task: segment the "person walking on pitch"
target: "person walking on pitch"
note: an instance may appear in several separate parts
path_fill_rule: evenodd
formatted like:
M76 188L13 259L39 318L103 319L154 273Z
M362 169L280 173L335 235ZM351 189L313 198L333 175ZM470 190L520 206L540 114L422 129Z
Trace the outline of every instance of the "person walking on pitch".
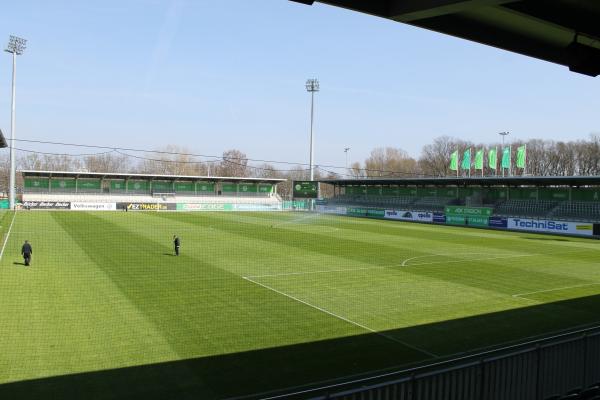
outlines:
M175 255L178 256L179 254L180 244L180 240L178 236L177 235L173 235L173 244L174 242Z
M25 266L29 266L31 261L32 250L31 246L27 240L26 239L22 247L22 251L21 252L24 259Z

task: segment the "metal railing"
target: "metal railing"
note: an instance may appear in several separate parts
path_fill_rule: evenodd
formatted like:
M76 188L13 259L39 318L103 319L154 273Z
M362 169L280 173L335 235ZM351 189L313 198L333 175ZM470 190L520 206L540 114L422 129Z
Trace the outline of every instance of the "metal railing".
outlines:
M541 400L600 383L600 327L596 326L540 339L421 366L335 384L277 395L264 395L262 399L364 400Z

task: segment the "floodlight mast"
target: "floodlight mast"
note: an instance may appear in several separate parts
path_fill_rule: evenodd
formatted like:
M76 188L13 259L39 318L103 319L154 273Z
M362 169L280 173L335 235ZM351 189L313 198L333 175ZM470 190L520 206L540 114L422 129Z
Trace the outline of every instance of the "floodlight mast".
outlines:
M314 148L313 135L314 113L314 94L320 90L319 81L316 79L309 79L306 83L306 89L311 95L311 110L310 133L310 180L313 181L314 179Z
M8 44L5 52L12 53L13 59L12 84L11 117L11 127L10 150L10 163L9 194L9 205L10 209L14 210L16 197L15 192L16 181L15 177L16 171L15 151L14 147L15 143L15 133L16 129L15 110L16 84L16 55L22 55L26 47L27 40L16 36L10 35Z
M344 147L345 159L345 165L346 171L348 168L348 153L351 148L350 147L346 147L345 149Z

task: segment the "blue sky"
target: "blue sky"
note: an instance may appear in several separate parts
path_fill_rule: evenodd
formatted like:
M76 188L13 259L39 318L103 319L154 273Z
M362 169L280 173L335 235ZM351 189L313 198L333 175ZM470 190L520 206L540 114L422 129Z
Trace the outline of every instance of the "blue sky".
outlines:
M21 138L152 149L175 143L196 153L219 155L228 149L238 148L252 158L308 163L309 96L303 87L307 78L318 77L322 87L316 98L316 164L345 165L343 147L351 147L350 161L363 161L373 147L398 146L417 158L423 145L440 135L451 135L478 142L497 141L499 131L510 130L512 138L582 139L600 131L600 79L571 73L564 67L374 17L318 4L311 7L283 0L206 0L22 1L5 3L0 18L0 39L14 33L29 40L26 53L18 58L17 95L17 136ZM0 59L0 127L7 136L10 131L10 99L11 57L5 52ZM48 151L60 150L51 146L35 147Z

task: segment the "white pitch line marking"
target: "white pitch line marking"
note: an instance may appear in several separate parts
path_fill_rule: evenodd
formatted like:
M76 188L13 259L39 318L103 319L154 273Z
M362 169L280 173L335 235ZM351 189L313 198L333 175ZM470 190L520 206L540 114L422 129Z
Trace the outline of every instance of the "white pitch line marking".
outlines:
M389 267L383 267L373 266L375 267L351 268L346 269L326 270L313 271L299 272L283 273L275 274L267 274L261 275L247 276L244 278L255 278L276 277L289 276L300 275L319 274L339 272L346 272L366 270L379 269L384 269Z
M310 214L300 217L285 221L278 224L274 224L273 227L284 226L282 225L293 224L297 224L302 222L303 221L316 218L319 216L316 214Z
M390 269L404 266L408 267L413 266L430 265L461 262L480 261L521 257L535 256L539 254L531 254L529 255L518 255L495 257L456 260L448 261L439 261L435 262L411 264L409 265L403 264L407 261L417 258L417 256L406 260L401 264L385 266L379 266L343 269L325 270L311 271L297 272L283 273L269 274L246 276L246 278L262 278L275 277L294 276L316 274L320 274L342 272L348 272L369 270L382 269ZM433 255L429 256L418 256L421 257L425 257L442 256L440 255Z
M572 289L582 287L584 287L600 285L600 282L596 283L584 284L555 288L542 290L535 291L516 294L512 295L512 297L522 297L526 298L526 296L534 294L543 293L562 290Z
M6 245L11 232L16 215L16 210L13 215L13 218L9 227L9 229L5 238L2 248L0 252L0 261L2 260L3 254L5 250Z
M444 256L448 257L448 255L439 254L441 255L437 255L419 256L415 257L404 260L399 266L413 266L428 265L439 264L454 263L463 262L480 261L502 259L536 256L540 254L513 255L509 255L493 257L478 258L474 258L455 260L443 261L422 263L410 264L405 264L409 261L419 258L439 256ZM478 253L481 254L486 254L484 253Z
M248 277L241 277L244 279L257 285L286 297L322 312L329 315L363 329L410 348L432 357L439 357L438 355L417 347L381 332L375 330L366 326L334 313L323 308L312 304L264 284L256 281Z

